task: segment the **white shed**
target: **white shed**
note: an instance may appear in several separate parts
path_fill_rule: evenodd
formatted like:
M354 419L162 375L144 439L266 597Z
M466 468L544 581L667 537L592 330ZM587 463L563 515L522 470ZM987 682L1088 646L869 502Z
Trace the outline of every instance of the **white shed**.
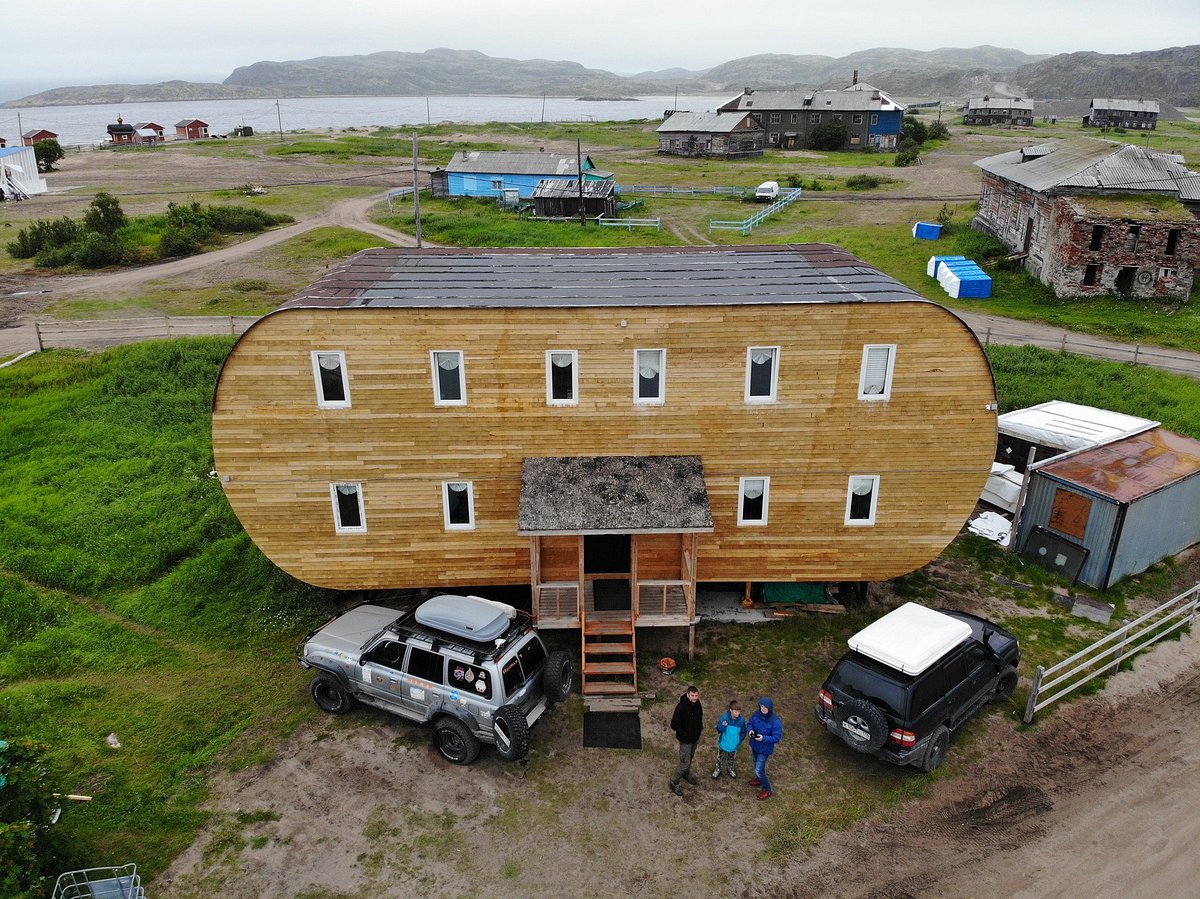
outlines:
M46 181L39 176L34 148L29 146L0 148L0 189L5 199L26 199L34 195L45 193L48 189Z

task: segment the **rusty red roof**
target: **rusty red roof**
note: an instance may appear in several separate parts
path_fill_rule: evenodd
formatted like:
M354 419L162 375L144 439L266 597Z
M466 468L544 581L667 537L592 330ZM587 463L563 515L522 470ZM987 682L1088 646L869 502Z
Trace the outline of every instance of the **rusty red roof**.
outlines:
M1038 467L1040 472L1122 503L1130 503L1181 480L1200 473L1200 442L1159 427L1109 444L1080 452Z

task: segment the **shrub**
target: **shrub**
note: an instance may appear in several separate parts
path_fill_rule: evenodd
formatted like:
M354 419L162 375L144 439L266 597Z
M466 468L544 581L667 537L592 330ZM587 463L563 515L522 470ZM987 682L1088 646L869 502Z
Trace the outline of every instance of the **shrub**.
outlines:
M100 268L105 266L122 264L127 259L127 250L123 241L114 234L97 233L93 231L88 233L71 247L71 260L84 268Z
M83 227L77 222L65 216L59 219L35 221L25 229L19 231L15 240L8 244L7 251L15 258L32 258L46 251L68 246L83 235Z
M894 162L894 167L906 167L915 163L919 157L919 153L915 150L903 150L897 153Z
M822 150L840 150L845 146L848 134L846 126L840 122L831 122L831 123L819 126L812 130L809 143L811 149Z
M948 128L946 124L940 121L932 122L928 127L928 140L942 140L947 139L951 136Z
M877 176L865 174L861 174L849 177L846 181L846 188L853 190L865 190L877 188L882 184L882 180Z
M116 197L106 192L98 192L89 206L84 219L84 227L89 231L104 235L110 236L127 224L127 219Z
M51 830L51 822L57 802L53 795L51 773L45 759L48 746L27 739L11 742L0 741L0 783L5 784L0 791L0 858L4 863L0 868L0 894L14 897L44 895L47 888L47 876L58 864L55 842Z
M203 243L211 234L211 229L195 224L188 224L180 226L172 227L163 235L160 246L162 256L171 257L192 255L200 252Z
M251 207L229 206L208 206L205 211L212 228L221 233L258 232L276 224L295 221L291 216L270 213Z

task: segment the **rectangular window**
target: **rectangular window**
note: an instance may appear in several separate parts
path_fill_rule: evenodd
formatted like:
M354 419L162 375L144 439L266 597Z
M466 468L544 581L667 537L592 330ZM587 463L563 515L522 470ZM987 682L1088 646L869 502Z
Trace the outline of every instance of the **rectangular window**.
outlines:
M1085 539L1087 526L1092 508L1092 501L1089 497L1056 487L1048 525L1068 536L1074 537L1081 541Z
M435 405L466 405L465 382L465 361L462 351L431 351L431 357Z
M442 656L436 653L415 646L410 649L406 672L409 677L440 685L444 684L444 660Z
M879 121L878 114L870 114L870 125L878 125Z
M317 395L318 407L326 409L337 408L347 408L351 406L344 351L313 351L311 355Z
M782 121L782 113L770 113L770 124L780 124Z
M546 384L548 405L578 405L578 352L573 350L561 350L559 351L546 351Z
M1101 264L1090 264L1085 267L1083 286L1093 286L1098 285L1101 268Z
M747 403L757 403L774 402L777 398L777 387L779 347L750 347L747 351L747 357L744 398Z
M1089 246L1089 251L1096 251L1101 249L1104 236L1106 229L1104 225L1094 225L1092 231L1091 240Z
M849 479L845 519L845 524L859 526L875 525L879 480L879 476L851 476Z
M810 124L820 124L821 120L821 113L810 113Z
M1140 236L1141 230L1141 226L1137 225L1132 225L1128 228L1125 252L1130 253L1135 252Z
M863 114L857 113L852 115L851 123L855 125L859 125L863 124Z
M790 123L794 124L799 122L799 113L790 113Z
M634 350L634 377L635 385L634 398L636 404L663 404L665 400L665 371L666 349L652 349L648 350Z
M1178 270L1173 268L1159 267L1157 272L1157 276L1160 280L1164 279L1175 278L1178 274Z
M450 660L449 665L450 677L449 686L463 692L468 693L482 699L490 699L493 693L491 679L487 669L459 661Z
M843 121L843 113L833 113L832 117L832 121L839 123Z
M1181 233L1181 229L1170 229L1168 233L1165 251L1165 255L1175 255L1178 249L1179 238Z
M362 487L361 483L337 483L329 485L333 508L335 529L336 534L363 533L367 531Z
M770 477L742 477L739 481L739 503L738 526L753 526L766 525L768 520L769 488Z
M448 481L442 483L445 529L450 530L473 530L475 526L473 499L473 482L467 481Z
M492 179L491 183L492 189L499 190L503 189L503 179Z
M890 399L894 368L896 344L887 345L865 345L863 351L858 398L861 400L878 401Z

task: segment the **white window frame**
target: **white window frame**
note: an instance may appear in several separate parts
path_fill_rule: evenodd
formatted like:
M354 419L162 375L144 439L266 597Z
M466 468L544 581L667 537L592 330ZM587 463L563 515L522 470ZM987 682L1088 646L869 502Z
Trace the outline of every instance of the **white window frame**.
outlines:
M854 125L863 125L863 113L852 113L851 124Z
M345 355L345 351L337 350L313 350L311 356L318 408L325 409L351 408L351 397ZM319 358L322 356L337 356L340 365L342 385L345 399L340 401L325 399Z
M848 480L844 523L848 526L872 526L876 524L877 509L879 497L880 475L851 475ZM853 490L856 480L871 480L872 487L870 513L868 519L851 519L851 505L854 494Z
M780 351L780 346L752 346L747 348L745 381L744 388L744 401L751 404L772 403L777 402L778 396L778 382ZM772 362L770 392L765 396L751 396L751 383L752 359L755 352L770 351L773 356Z
M893 384L894 369L897 352L897 344L868 344L863 346L858 393L858 399L864 401L883 401L890 400ZM883 391L878 394L866 394L867 363L871 350L885 349L889 351Z
M461 350L432 350L430 354L432 383L436 406L467 406L466 380L465 373L465 353ZM459 375L460 399L454 400L443 399L441 395L441 386L439 374L438 354L453 353L459 356Z
M782 113L775 112L770 114L770 124L782 124Z
M633 396L635 405L664 405L666 393L667 353L666 348L640 348L633 351ZM640 383L640 377L639 354L644 352L655 352L659 354L660 365L659 378L659 391L657 397L641 397L639 389Z
M465 531L474 530L476 526L473 491L473 481L468 480L442 481L442 499L445 529L449 531ZM468 523L452 523L450 519L450 488L451 484L465 484L467 490L468 512Z
M579 361L578 350L546 350L546 400L548 406L574 406L579 404ZM554 355L571 355L572 385L572 395L570 399L558 399L553 396L553 359Z
M879 118L878 114L873 113L870 114L869 123L871 125L879 125Z
M768 522L770 487L770 476L748 476L739 478L737 504L738 502L737 519L738 526L766 526ZM743 517L746 481L763 481L762 508L762 519L747 519Z
M336 482L330 484L330 494L333 512L333 517L336 534L362 534L367 532L367 526L365 514L365 503L363 486L361 482ZM346 526L341 523L341 512L338 500L338 487L355 487L357 495L359 515L361 524L357 526Z

